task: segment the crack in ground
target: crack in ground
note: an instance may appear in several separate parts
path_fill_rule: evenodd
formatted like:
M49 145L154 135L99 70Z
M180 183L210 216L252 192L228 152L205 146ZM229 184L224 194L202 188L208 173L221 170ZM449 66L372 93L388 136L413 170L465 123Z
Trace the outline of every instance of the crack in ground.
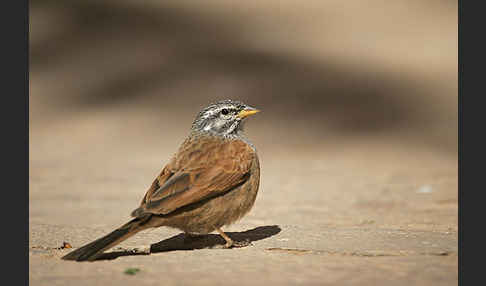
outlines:
M368 251L346 252L340 251L314 250L304 249L282 248L266 248L265 251L273 251L291 254L295 254L299 255L306 254L313 254L336 255L347 256L370 257L397 256L411 256L415 255L432 256L451 256L457 253L453 251L443 251L423 252L409 251L407 250L389 251L372 250Z

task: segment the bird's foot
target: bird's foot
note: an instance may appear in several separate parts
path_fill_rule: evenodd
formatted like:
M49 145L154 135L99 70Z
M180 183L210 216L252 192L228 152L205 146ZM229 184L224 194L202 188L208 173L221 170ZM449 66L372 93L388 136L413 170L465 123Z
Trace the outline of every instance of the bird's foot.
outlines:
M251 241L248 239L243 240L245 241L234 241L219 228L216 228L216 229L221 236L226 242L226 243L222 248L228 249L231 248L238 248L245 247L251 245Z
M232 248L240 248L252 245L251 241L248 239L243 240L245 241L229 241L225 244L223 248L227 249Z

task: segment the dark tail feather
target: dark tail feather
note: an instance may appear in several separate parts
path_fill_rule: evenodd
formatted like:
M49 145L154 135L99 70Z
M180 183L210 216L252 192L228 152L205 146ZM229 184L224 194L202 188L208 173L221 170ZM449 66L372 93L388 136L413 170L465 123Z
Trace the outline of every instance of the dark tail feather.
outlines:
M136 218L110 233L73 251L62 257L62 259L66 260L87 261L94 261L98 257L106 250L120 243L135 234L142 230L147 229L144 226L150 217L150 216L142 218Z

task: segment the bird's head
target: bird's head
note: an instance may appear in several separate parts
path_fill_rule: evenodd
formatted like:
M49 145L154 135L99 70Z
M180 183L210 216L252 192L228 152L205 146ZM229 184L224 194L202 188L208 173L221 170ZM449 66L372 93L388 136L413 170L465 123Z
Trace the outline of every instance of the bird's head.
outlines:
M192 125L192 131L205 132L209 132L218 135L226 136L231 135L236 135L243 130L243 123L247 117L260 111L239 101L228 100L224 100L209 105L198 113Z

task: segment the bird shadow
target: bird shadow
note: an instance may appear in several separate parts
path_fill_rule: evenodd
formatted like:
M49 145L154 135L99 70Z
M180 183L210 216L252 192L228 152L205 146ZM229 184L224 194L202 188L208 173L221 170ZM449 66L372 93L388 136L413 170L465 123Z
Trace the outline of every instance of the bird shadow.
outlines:
M196 236L189 236L183 233L181 233L170 238L166 239L154 244L150 245L150 252L140 252L132 250L112 251L101 255L95 260L111 260L123 256L147 255L155 253L184 250L191 250L213 248L221 248L227 242L218 234L211 234ZM273 225L271 226L262 226L249 230L241 232L225 232L234 242L243 242L245 241L252 242L264 239L276 235L282 230L278 225Z

